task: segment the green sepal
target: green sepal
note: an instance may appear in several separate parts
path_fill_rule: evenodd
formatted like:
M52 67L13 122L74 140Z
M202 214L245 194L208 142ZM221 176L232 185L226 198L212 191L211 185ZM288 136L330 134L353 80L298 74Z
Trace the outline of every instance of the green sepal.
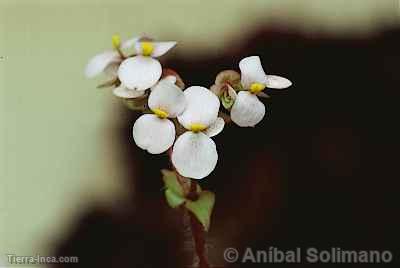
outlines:
M221 98L220 96L221 102L222 104L225 109L230 110L230 109L233 105L234 103L234 99L230 97L228 93L226 92L224 92L221 96Z
M166 189L165 192L165 196L168 204L171 208L175 208L181 206L186 200L181 196L180 196L174 192L174 191L170 189Z
M220 85L228 83L228 84L233 85L240 83L241 79L241 75L237 72L233 70L224 70L219 73L218 73L216 77L215 82L216 85Z
M243 85L239 82L240 83L234 84L233 83L232 87L235 91L239 91L244 90L244 89Z
M141 97L137 98L123 99L123 103L130 109L136 111L143 111L147 109L147 97Z
M97 88L101 89L102 88L106 88L110 87L117 86L119 83L118 79L113 79L108 81L107 81L97 86Z
M185 204L185 207L195 215L198 220L202 225L207 232L209 229L211 216L212 212L215 202L215 194L209 191L203 191L199 194L199 198L195 201L187 200Z

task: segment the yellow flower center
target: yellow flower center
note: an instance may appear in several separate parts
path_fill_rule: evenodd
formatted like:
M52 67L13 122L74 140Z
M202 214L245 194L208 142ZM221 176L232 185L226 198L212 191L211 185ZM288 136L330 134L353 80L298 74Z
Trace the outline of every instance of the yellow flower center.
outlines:
M121 39L119 35L113 35L112 38L112 46L116 49L118 49L120 47L121 43Z
M154 50L154 46L152 42L141 42L142 54L145 56L150 56Z
M250 86L250 92L255 94L260 92L265 89L266 85L265 85L261 83L252 83Z
M190 125L190 130L194 132L199 132L205 130L207 128L204 124L198 123L194 123Z
M168 113L165 111L161 109L159 109L155 108L157 109L152 109L153 113L159 117L159 118L164 119L168 117Z

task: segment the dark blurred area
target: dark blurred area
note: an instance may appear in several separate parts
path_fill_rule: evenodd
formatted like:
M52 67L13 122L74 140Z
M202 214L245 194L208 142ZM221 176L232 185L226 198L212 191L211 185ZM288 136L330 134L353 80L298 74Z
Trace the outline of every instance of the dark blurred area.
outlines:
M224 69L238 69L239 59L251 55L260 55L267 74L283 75L295 83L287 90L266 92L272 97L266 100L267 116L256 128L240 128L231 124L215 138L219 155L217 169L201 183L202 187L216 193L217 199L209 235L211 247L208 251L211 259L221 260L225 247L265 249L271 246L286 249L314 247L322 250L334 247L352 250L390 250L394 254L393 267L399 263L399 173L399 94L400 30L393 30L369 37L343 38L324 36L306 36L299 33L260 29L252 37L235 47L230 47L216 58L199 58L195 55L169 59L164 65L179 71L187 85L212 85L217 73ZM132 188L131 199L123 201L115 208L95 207L77 220L75 228L57 247L56 256L79 256L81 262L70 267L183 267L181 260L182 236L180 230L180 212L168 208L163 197L160 169L170 166L167 157L147 154L132 144L130 137L131 128L137 115L121 106L121 113L126 119L120 135L121 153L125 155L127 170L126 185ZM132 165L139 169L140 176L133 177ZM257 264L242 264L234 267L253 267ZM294 266L301 267L309 265L305 263ZM282 267L295 265L282 263Z

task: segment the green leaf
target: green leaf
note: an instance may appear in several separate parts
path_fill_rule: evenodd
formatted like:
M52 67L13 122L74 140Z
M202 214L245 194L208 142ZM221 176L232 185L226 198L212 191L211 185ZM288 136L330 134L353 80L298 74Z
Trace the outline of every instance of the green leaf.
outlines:
M199 221L203 226L206 232L207 231L209 230L211 216L215 201L215 194L209 191L203 191L199 194L199 198L195 201L187 200L185 204L185 207L194 214Z
M169 189L179 196L183 198L184 198L184 191L178 180L176 173L173 171L165 169L161 170L161 171L163 175L163 180L166 188Z
M163 175L163 179L165 186L166 190L165 191L165 196L170 207L175 208L181 205L187 201L188 201L185 196L184 190L182 186L179 182L178 180L177 173L174 171L163 169L161 171ZM202 192L201 186L197 184L196 187L196 192L199 194L203 193Z
M173 208L179 207L181 205L185 202L185 199L177 194L172 190L170 189L166 189L165 191L165 195L168 205Z
M220 98L221 100L221 102L225 109L229 110L233 105L234 103L234 99L229 96L229 95L224 93Z

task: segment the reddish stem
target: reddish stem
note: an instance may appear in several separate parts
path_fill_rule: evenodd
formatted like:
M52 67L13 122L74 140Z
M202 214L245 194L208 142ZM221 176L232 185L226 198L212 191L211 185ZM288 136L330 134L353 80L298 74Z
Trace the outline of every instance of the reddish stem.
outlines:
M199 268L210 268L206 255L206 249L205 232L204 228L193 213L187 210L189 214L190 218L191 229L196 253L199 258ZM174 166L171 161L173 167L176 172L178 181L182 186L187 198L193 201L198 199L197 187L197 183L192 180L182 176L177 172ZM172 151L171 150L168 152L171 160L171 155Z
M190 218L191 229L195 248L196 253L199 259L199 268L210 268L210 265L208 263L206 255L206 248L205 233L204 228L193 213L189 211L188 211ZM194 201L198 199L197 187L197 183L192 180L190 182L190 189L188 195L187 193L187 198Z
M191 227L196 253L199 258L199 268L210 268L210 266L208 263L206 255L206 248L205 233L203 227L199 222L195 216L190 212L189 213L190 217Z

